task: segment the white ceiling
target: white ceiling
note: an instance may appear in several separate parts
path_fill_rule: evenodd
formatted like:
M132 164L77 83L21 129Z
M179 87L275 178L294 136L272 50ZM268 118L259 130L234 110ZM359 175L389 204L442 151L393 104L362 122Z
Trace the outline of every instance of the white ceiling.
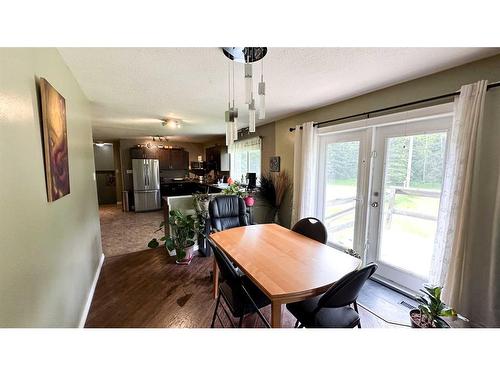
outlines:
M228 60L219 48L59 48L60 53L73 73L87 97L93 104L93 127L94 139L101 140L142 137L156 135L171 136L171 139L204 142L225 132L224 113L227 107L228 85ZM264 60L264 78L266 82L266 119L261 124L352 97L499 53L500 49L484 48L270 48ZM244 104L243 65L235 63L236 104L240 109L240 127L244 127L248 120ZM161 118L182 118L183 124L180 129L171 129L161 126ZM257 62L254 66L254 77L260 76L261 65ZM255 87L258 81L254 78Z

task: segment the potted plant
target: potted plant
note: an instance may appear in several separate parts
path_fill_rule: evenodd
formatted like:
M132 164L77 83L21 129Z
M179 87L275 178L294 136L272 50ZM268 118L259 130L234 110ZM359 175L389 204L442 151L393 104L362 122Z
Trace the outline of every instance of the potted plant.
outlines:
M170 211L168 223L162 222L158 230L156 231L164 230L164 225L170 225L172 233L159 239L153 238L148 244L148 248L156 248L160 245L160 241L164 241L165 248L171 251L175 251L176 257L176 263L185 265L189 264L192 260L195 242L194 239L199 232L199 228L197 220L191 215L186 215L177 209Z
M244 199L245 203L247 207L252 207L255 203L255 199L252 195L248 194Z
M228 195L235 195L239 197L244 198L247 196L247 192L241 186L238 182L233 182L232 184L227 186L222 192L223 194Z
M412 328L449 328L449 324L442 317L449 317L453 319L457 318L457 313L453 309L446 306L440 299L441 295L442 287L429 285L424 285L424 289L419 289L423 294L422 296L418 296L416 300L420 303L417 309L410 310L410 317Z
M208 210L210 199L210 195L206 193L194 193L196 194L192 194L193 198L194 207L197 214L198 215L200 215L204 217L208 217Z

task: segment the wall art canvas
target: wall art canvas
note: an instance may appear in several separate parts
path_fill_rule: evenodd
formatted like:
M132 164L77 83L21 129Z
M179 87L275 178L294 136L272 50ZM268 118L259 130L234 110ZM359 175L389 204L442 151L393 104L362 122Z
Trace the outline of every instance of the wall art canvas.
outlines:
M280 172L280 156L272 156L274 157L270 157L270 164L269 166L270 172Z
M51 202L63 197L70 193L68 154L67 136L66 113L65 100L44 78L40 78L40 91L42 120L44 151L44 156L48 201Z

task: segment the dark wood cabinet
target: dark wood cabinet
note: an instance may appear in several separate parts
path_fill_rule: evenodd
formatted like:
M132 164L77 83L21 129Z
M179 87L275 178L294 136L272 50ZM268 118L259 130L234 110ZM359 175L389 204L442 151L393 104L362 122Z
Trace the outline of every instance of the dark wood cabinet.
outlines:
M189 153L181 149L158 149L159 158L159 166L160 170L185 170L189 169Z
M169 150L165 149L159 149L159 169L161 170L170 169L170 154Z
M158 157L158 150L157 148L137 147L132 147L134 148L130 148L130 155L131 159L157 159Z
M178 170L183 169L187 169L189 168L188 153L183 150L174 149L170 150L170 161L171 169Z
M227 157L224 163L223 162L223 155L227 156L227 146L214 146L206 149L206 160L209 164L211 168L218 172L229 169L228 162ZM224 164L225 169L222 168Z

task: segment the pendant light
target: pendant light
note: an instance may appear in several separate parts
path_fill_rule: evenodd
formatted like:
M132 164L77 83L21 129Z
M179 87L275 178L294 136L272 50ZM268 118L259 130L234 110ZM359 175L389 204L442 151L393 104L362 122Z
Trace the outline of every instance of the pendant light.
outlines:
M255 132L256 124L256 114L255 101L252 94L250 105L249 103L249 132Z
M252 64L250 63L246 63L244 64L244 68L245 76L244 74L245 86L245 102L246 104L250 104L252 98L253 84Z
M232 73L233 85L232 107L231 104L231 68L228 64L228 90L229 94L228 109L225 113L226 131L226 145L232 145L234 141L238 139L238 109L235 105L234 70L234 61L244 64L245 98L245 104L248 104L248 115L249 119L248 132L256 132L256 106L253 89L253 68L252 64L264 58L267 53L267 47L222 47L223 54L233 62ZM258 85L259 107L258 119L265 119L265 83L263 79L263 65L262 63L261 79Z
M226 133L226 145L229 146L233 144L234 140L233 132L234 118L233 112L231 106L231 93L230 86L231 88L230 73L230 66L228 61L228 109L225 113Z
M262 59L261 66L261 80L258 85L259 106L258 118L261 119L265 119L265 83L263 79L263 72L264 70L263 65L263 61Z
M238 110L235 105L235 99L234 101L235 91L234 68L234 61L233 59L232 66L232 82L233 88L232 95L232 105L231 109L233 114L233 126L232 124L233 133L232 138L233 136L233 141L236 141L238 138Z

